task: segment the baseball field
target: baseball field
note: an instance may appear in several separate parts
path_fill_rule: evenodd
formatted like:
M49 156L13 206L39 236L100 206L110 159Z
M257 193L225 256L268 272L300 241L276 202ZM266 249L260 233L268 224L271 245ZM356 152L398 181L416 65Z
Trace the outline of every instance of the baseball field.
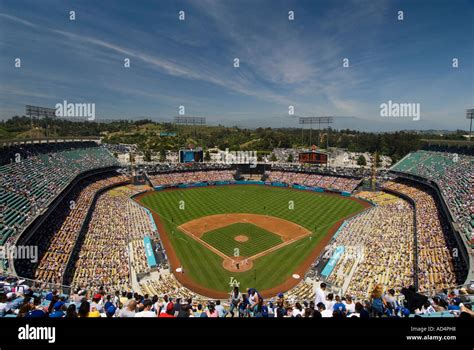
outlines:
M264 295L271 295L289 289L300 281L307 269L327 243L344 219L354 215L366 208L368 204L359 200L334 194L328 194L265 186L241 185L243 186L216 186L148 192L136 198L139 203L151 210L157 225L173 271L178 279L187 287L201 294L212 297L225 297L231 289L232 281L236 282L243 288L255 287ZM183 273L174 271L181 266Z

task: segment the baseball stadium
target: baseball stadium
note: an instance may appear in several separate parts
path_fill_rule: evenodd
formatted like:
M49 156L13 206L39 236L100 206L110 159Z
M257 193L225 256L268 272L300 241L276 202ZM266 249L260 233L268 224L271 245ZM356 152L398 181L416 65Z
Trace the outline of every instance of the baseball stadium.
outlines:
M0 350L10 340L19 346L55 340L37 332L55 329L62 348L99 338L109 346L130 336L134 342L185 333L200 339L215 335L278 337L303 333L336 341L341 334L349 346L366 334L379 339L430 344L437 341L446 347L471 330L474 317L474 116L473 3L467 0L423 2L382 0L305 1L269 0L205 0L115 1L1 0L0 9L0 257ZM224 332L224 327L236 327L234 333ZM199 322L190 318L220 319ZM135 318L157 319L146 323Z
M116 145L100 144L100 140L59 140L17 141L5 143L2 149L2 243L5 252L18 247L38 247L38 259L34 261L26 256L4 254L2 279L5 298L14 298L25 291L36 290L43 305L49 306L52 298L57 302L87 298L152 298L156 304L184 300L193 301L191 307L219 301L226 315L231 315L233 288L243 294L254 292L267 305L279 305L279 299L286 298L287 308L315 302L322 283L331 296L357 301L367 301L378 288L393 296L396 304L410 299L410 293L431 296L455 290L461 294L451 299L469 298L471 292L473 239L472 180L474 161L471 147L460 142L423 141L423 149L408 153L397 163L386 169L377 169L374 155L371 168L334 167L280 162L249 164L199 161L200 150L181 148L180 153L192 153L192 162L162 163L136 162L137 155L124 151L132 161L125 166L117 158ZM301 160L308 154L323 154L328 160L337 154L335 150L302 152ZM431 313L440 317L452 314L447 310ZM26 160L12 163L11 158L19 155ZM8 312L5 317L18 315Z

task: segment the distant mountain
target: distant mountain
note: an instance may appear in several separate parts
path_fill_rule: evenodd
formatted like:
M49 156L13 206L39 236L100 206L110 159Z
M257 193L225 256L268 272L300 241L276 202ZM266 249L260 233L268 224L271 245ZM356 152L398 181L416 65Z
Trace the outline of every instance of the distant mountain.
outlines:
M434 130L447 132L456 130L458 127L454 125L450 128L443 124L422 119L417 121L407 118L379 118L379 120L372 120L356 117L335 117L334 122L331 127L338 130L345 129L373 132L390 132L404 130L418 130L422 131L429 130ZM207 124L221 124L227 126L235 126L254 129L260 127L284 128L291 127L300 128L297 117L288 117L279 116L275 117L271 117L255 119L237 120L223 120L215 123L209 120ZM314 125L312 129L317 129L318 125ZM326 125L321 125L322 129ZM309 129L309 125L304 127Z
M417 121L407 118L384 118L380 117L376 120L367 119L358 117L349 116L347 117L334 117L334 123L330 125L335 130L347 129L371 132L391 132L405 130L439 133L449 133L454 131L460 129L459 125L448 126L437 122L422 119ZM273 116L269 117L246 119L236 119L213 117L207 117L207 125L221 125L229 127L236 126L242 128L256 129L260 127L283 128L301 128L298 122L298 117L282 116ZM173 122L173 117L167 118L161 117L139 116L119 118L98 118L97 121L102 122L110 122L122 119L137 121L147 119L160 123L167 122ZM317 130L318 126L314 124L313 129ZM304 128L309 129L308 124ZM321 129L327 126L321 125Z

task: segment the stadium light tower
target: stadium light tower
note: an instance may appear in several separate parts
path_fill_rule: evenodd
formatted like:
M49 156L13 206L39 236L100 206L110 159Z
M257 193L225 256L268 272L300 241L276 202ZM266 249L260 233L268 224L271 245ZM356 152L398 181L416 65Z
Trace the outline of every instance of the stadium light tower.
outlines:
M196 126L199 125L205 125L206 123L206 118L204 117L181 116L180 116L175 116L174 119L174 123L177 125L190 125L194 126L194 132L196 139L197 137L197 133Z
M175 116L174 119L175 124L186 125L202 125L206 124L206 119L205 117L201 117L181 116Z
M333 123L333 117L329 116L325 117L300 117L299 120L299 124L304 125L310 125L310 145L309 145L311 148L312 134L312 126L315 124L319 125L318 126L318 149L320 146L320 130L321 124L326 124L328 125ZM329 144L329 134L327 137L327 148Z
M44 116L46 121L46 138L48 138L48 133L49 127L48 122L48 118L52 119L56 117L56 110L52 108L40 107L39 106L25 105L25 114L30 117L31 125L32 130L33 128L33 116L39 117Z
M474 109L467 109L466 112L466 118L469 119L470 119L469 139L469 141L471 141L472 127L472 121L474 118Z

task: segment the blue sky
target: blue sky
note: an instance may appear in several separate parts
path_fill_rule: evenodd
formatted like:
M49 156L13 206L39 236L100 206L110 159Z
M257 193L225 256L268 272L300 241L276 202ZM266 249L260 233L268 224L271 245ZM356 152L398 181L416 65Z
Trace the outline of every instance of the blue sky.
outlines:
M178 106L185 105L187 115L205 116L210 123L244 124L258 119L276 128L289 121L288 106L293 105L298 116L322 115L353 116L380 122L380 104L389 101L421 104L421 120L447 128L467 127L465 109L474 107L474 2L470 0L363 1L335 0L284 1L202 0L179 1L85 0L40 1L0 0L0 119L24 113L24 104L52 107L61 101L95 103L97 118L124 118L147 116L153 119L169 119L178 114ZM459 58L459 69L453 69L450 64L453 57ZM350 68L342 68L342 58L350 58ZM69 10L76 10L76 21L69 21ZM397 21L398 10L404 10L405 21ZM22 68L14 68L14 59L22 58ZM123 61L127 56L131 61L131 68L123 68ZM179 10L185 11L186 21L178 21ZM289 10L295 11L295 21L288 21ZM241 67L234 69L232 60L237 57Z

